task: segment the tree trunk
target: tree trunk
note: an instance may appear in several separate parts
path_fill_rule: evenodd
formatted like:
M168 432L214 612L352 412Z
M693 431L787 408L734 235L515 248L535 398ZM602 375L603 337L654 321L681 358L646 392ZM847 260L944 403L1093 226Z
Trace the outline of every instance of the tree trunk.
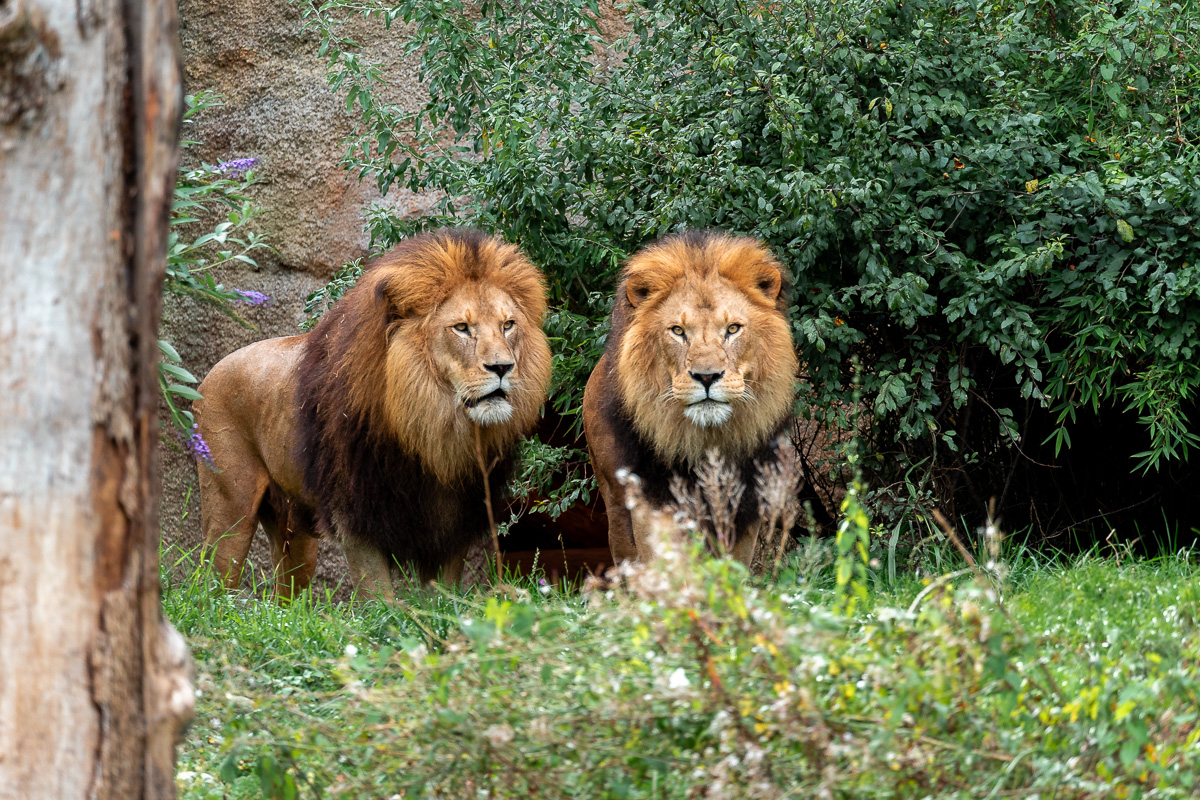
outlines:
M181 95L174 0L0 0L0 799L173 797L173 745L194 704L183 639L161 618L157 565L156 349L167 222L176 166Z

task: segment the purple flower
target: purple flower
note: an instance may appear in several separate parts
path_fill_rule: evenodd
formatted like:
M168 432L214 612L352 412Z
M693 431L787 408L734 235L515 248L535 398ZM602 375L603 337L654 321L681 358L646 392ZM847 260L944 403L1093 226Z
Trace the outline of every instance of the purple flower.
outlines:
M253 157L232 160L218 163L215 167L215 171L220 172L231 177L240 177L258 163L259 159Z
M184 448L196 459L205 463L211 468L215 469L215 465L212 458L209 446L202 436L198 431L198 424L193 424L191 432L186 434L180 434Z
M271 298L263 293L256 291L235 289L234 291L241 299L234 299L233 302L243 303L250 306L259 306L270 302Z

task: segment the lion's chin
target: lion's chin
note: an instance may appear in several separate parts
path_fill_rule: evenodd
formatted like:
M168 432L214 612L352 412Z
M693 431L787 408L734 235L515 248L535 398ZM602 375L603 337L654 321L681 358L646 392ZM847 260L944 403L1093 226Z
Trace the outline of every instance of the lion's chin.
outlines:
M483 400L466 409L468 418L477 424L483 426L498 425L506 423L512 418L514 410L512 405L507 399L496 398Z
M707 399L687 406L684 410L685 417L690 421L700 427L717 427L727 422L732 415L732 406L728 403Z

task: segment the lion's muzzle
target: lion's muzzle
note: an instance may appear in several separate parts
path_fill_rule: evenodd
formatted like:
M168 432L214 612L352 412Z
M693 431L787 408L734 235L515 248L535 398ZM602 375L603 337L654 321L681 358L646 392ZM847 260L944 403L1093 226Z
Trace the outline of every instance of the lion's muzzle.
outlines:
M510 374L513 364L509 363L500 365L484 365L491 378L478 385L460 390L459 396L469 418L478 425L494 425L506 423L512 416L514 409L508 397L512 389Z
M480 397L474 398L467 398L463 400L463 405L469 409L475 408L481 403L497 400L502 400L507 401L507 393L503 388L498 388L493 391Z
M689 370L685 375L681 375L675 380L674 391L676 400L684 405L684 416L698 427L715 427L727 423L733 414L732 402L741 398L743 385L736 375L729 375L726 370L714 371L703 371Z

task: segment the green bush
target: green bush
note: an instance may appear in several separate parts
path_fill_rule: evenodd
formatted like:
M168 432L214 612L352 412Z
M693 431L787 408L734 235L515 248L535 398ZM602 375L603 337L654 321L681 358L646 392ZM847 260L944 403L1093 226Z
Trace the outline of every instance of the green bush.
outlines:
M620 60L607 68L592 0L547 3L404 0L366 3L334 0L305 8L329 65L330 81L362 116L344 163L381 186L441 193L436 214L402 221L380 206L370 216L374 243L385 247L417 227L469 222L519 242L548 273L557 304L600 325L592 293L608 291L622 258L648 240L682 228L711 226L760 235L786 263L795 286L795 338L807 369L798 411L833 422L850 401L854 355L884 473L895 477L920 466L944 495L957 470L1007 483L1012 446L1049 431L1055 448L1069 447L1077 412L1138 415L1145 445L1136 461L1115 469L1151 470L1185 459L1199 441L1189 419L1200 374L1195 348L1200 280L1200 11L1194 3L913 0L632 2L625 9L632 32L614 46ZM387 74L345 34L341 22L354 13L400 28L420 62L430 99L414 113L381 101ZM555 385L554 405L569 414L577 410L584 364Z

